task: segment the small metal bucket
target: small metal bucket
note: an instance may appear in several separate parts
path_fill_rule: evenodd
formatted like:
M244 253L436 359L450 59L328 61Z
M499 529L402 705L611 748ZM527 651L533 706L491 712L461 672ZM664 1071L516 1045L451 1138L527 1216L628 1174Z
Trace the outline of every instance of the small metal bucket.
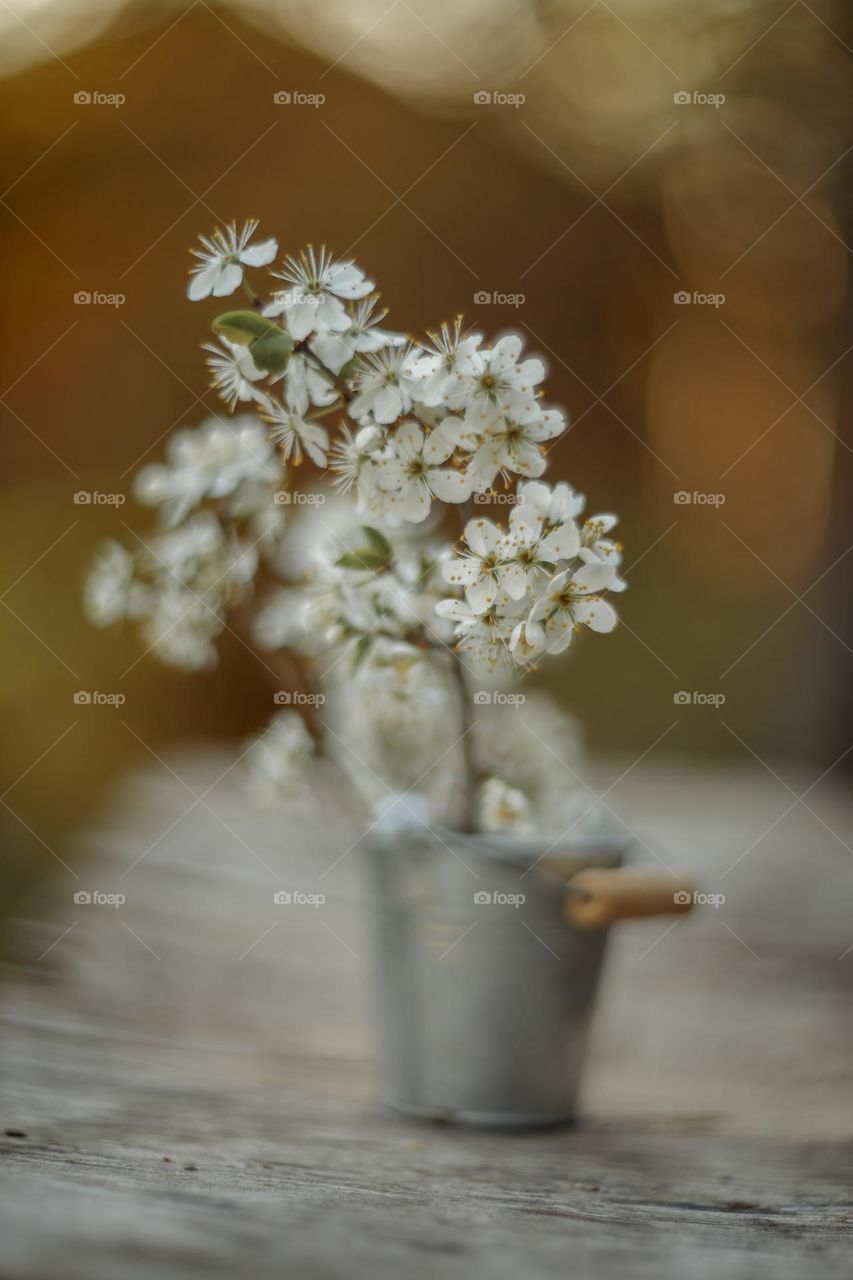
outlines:
M567 868L620 867L627 845L610 834L572 844L522 843L499 836L468 836L442 830L440 835L408 831L372 842L366 849L376 919L374 933L382 1101L398 1111L438 1121L503 1128L558 1125L572 1121L608 930L579 930L566 921ZM548 865L559 858L561 874Z

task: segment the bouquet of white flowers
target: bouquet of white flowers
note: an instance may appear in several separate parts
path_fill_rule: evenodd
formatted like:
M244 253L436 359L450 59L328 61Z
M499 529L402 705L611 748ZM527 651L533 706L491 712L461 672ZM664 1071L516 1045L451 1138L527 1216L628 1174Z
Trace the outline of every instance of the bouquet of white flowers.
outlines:
M519 335L503 336L491 346L457 320L422 344L384 329L374 285L357 265L310 247L275 268L277 241L254 242L254 221L219 230L201 240L187 293L192 301L229 295L242 286L249 304L213 318L215 341L206 345L214 386L231 410L252 407L229 421L215 418L169 438L165 463L143 466L134 479L135 496L158 511L158 529L130 550L113 541L102 547L84 588L87 612L97 626L135 619L149 650L166 662L196 672L216 663L216 638L239 619L258 650L287 651L300 670L299 689L280 691L276 701L299 708L279 712L249 752L256 793L298 797L316 754L336 758L373 809L387 796L422 798L432 789L445 799L444 819L462 830L542 827L558 786L550 785L548 755L577 751L571 723L541 698L511 692L543 656L566 652L580 628L609 633L617 617L602 593L622 590L619 547L609 536L617 518L607 513L580 522L585 499L567 484L543 482L549 446L567 429L565 415L542 402L543 362L524 357ZM514 748L494 727L494 717L522 708L530 733ZM293 479L305 460L332 479L295 489ZM267 267L275 287L263 297L248 280L249 270ZM447 783L461 777L464 781L448 808ZM510 511L505 523L485 516L496 506ZM447 532L448 507L456 508L457 528Z

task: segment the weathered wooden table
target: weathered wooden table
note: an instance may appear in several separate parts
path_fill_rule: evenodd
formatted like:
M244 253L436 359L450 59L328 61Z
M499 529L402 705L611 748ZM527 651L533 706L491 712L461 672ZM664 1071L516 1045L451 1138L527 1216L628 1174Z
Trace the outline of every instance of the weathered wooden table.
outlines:
M749 1277L850 1276L853 1244L850 985L853 980L853 803L827 782L800 804L770 774L677 771L645 763L619 785L619 804L641 840L639 859L689 868L726 903L684 920L631 923L614 934L588 1074L584 1121L575 1130L514 1136L428 1127L383 1114L374 1105L357 849L339 858L356 837L340 820L315 827L249 811L225 757L189 752L128 781L108 821L84 839L33 919L18 924L19 964L4 973L0 1110L0 1274L7 1280L113 1280L177 1276L421 1277ZM326 892L324 909L275 910L275 887ZM80 893L125 894L123 905L73 901ZM784 777L799 796L813 779Z

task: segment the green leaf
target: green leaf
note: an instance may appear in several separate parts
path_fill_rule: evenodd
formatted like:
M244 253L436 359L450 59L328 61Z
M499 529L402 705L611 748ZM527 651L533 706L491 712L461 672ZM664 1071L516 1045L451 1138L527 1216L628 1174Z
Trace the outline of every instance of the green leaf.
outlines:
M377 529L367 526L363 526L362 530L366 537L372 549L385 558L389 563L393 556L393 549L391 545L383 535Z
M359 356L355 354L339 371L338 376L342 381L347 382L351 381L355 376L361 366L361 361Z
M283 372L290 357L293 347L293 340L280 329L262 336L249 344L249 351L256 366L260 371L273 375L279 374Z
M336 562L337 566L347 569L367 571L383 569L387 563L386 559L367 547L357 551L342 555Z
M283 330L270 319L253 310L235 310L221 314L212 321L213 332L239 345L248 346L257 340L274 333L285 334Z
M359 639L354 650L351 668L352 673L355 674L363 662L370 648L373 638L369 633L365 633Z

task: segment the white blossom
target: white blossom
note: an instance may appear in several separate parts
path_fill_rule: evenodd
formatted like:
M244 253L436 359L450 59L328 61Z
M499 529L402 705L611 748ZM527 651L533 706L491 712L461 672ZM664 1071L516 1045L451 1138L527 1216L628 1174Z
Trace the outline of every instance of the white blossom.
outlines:
M618 521L614 514L603 514L592 517L585 522L582 531L582 544L579 555L586 563L597 562L609 565L615 569L622 563L622 550L620 544L604 536L614 528ZM627 583L621 578L615 576L609 586L609 590L619 592L627 590Z
M552 487L545 482L533 480L519 483L517 493L518 502L533 508L537 515L541 517L546 529L574 520L582 513L585 503L585 495L578 494L567 484L562 482Z
M345 423L341 428L339 437L331 445L329 466L334 475L333 485L340 494L347 494L356 486L360 507L365 508L373 480L375 468L374 459L382 456L386 446L386 432L375 425L365 425L354 433Z
M393 457L378 462L380 481L397 499L389 509L389 516L420 524L428 516L433 497L448 503L461 503L470 496L471 488L469 480L461 471L443 465L453 452L452 445L436 432L426 437L416 422L406 421L397 428L393 436Z
M292 648L301 653L306 647L305 615L309 594L302 588L280 587L259 606L253 621L253 635L260 648L269 651L285 648Z
M519 598L529 589L533 589L543 574L552 576L557 562L573 559L580 551L580 535L574 522L570 520L553 526L546 533L544 519L533 507L524 504L513 509L509 518L509 531L502 548L506 559L502 568L504 585L508 591Z
M463 586L468 603L475 613L482 613L491 608L500 593L505 592L518 600L525 594L527 580L524 571L510 559L513 549L503 531L492 522L484 518L473 518L465 524L464 539L469 550L461 556L444 560L441 567L444 578L450 585Z
M359 371L357 381L357 393L349 407L350 416L358 420L369 414L378 425L389 425L411 409L413 401L413 382L408 373L408 362L410 353L406 347L397 347L366 355Z
M186 671L204 671L215 667L218 658L215 639L224 628L224 621L213 608L175 579L167 579L160 586L151 612L142 620L141 631L143 641L160 661Z
M308 796L308 772L316 752L316 745L302 718L295 711L284 711L275 714L263 732L252 743L245 756L249 793L258 804L269 807L281 802L300 803Z
M345 332L352 322L341 300L361 300L373 291L374 285L353 262L335 262L324 248L317 254L311 246L301 257L288 257L282 270L271 274L288 283L290 287L281 292L263 311L268 316L285 315L289 334L298 342L312 333L332 331Z
M161 507L165 523L176 525L206 498L216 499L230 496L246 515L266 498L281 479L281 467L272 444L262 425L256 418L243 415L229 423L216 419L209 419L197 428L180 430L170 436L166 445L166 462L149 464L134 476L133 491L138 500L146 505ZM244 490L241 501L237 496L240 488Z
M264 374L255 364L248 348L233 342L224 336L220 336L221 347L211 343L204 344L204 349L210 353L207 362L212 374L212 384L226 403L233 409L237 403L266 402L267 396L256 384L264 378Z
M576 816L579 799L588 807L590 793L581 780L584 752L580 728L573 718L559 708L551 697L526 683L523 698L509 708L496 700L476 706L476 718L472 733L478 760L483 770L522 793L528 803L530 823L539 833L563 836ZM515 673L510 672L507 687L512 689Z
M377 313L374 301L367 297L356 306L350 314L348 327L341 332L317 333L308 345L328 369L337 375L357 354L377 352L386 347L404 345L406 340L403 335L382 330L378 326L385 313Z
M284 375L287 396L295 404L302 405L304 413L310 405L325 407L333 404L340 398L336 387L306 356L296 353L288 361Z
M611 566L598 562L581 564L576 571L565 570L553 577L536 600L529 614L529 624L541 623L544 633L544 647L549 654L562 653L570 644L576 627L583 624L594 631L609 632L616 626L616 615L611 605L595 593L610 588L615 577L615 571Z
M445 403L445 391L450 377L460 372L460 364L469 369L471 358L482 341L482 335L475 333L462 336L461 320L457 319L453 327L442 325L439 333L431 336L432 350L415 352L410 363L410 373L414 386L415 396L418 402L430 408Z
M95 560L84 581L84 608L89 621L97 627L106 627L126 617L129 611L134 581L134 558L121 544L113 540L105 540L99 547Z
M218 554L225 544L225 536L220 522L211 511L202 511L194 514L182 524L145 540L140 540L140 556L154 569L161 569L183 581L191 580L203 562Z
M438 615L455 621L455 635L459 649L475 661L491 669L512 662L509 646L523 603L513 600L507 593L499 593L485 611L474 609L467 601L451 598L439 601L435 607Z
M258 225L257 220L249 220L238 233L234 223L214 231L210 237L200 236L202 250L195 249L191 252L200 260L198 265L192 268L190 281L187 291L190 300L201 300L211 295L220 297L232 294L242 283L244 266L261 267L273 262L278 250L277 240L271 238L252 246L248 244Z
M534 402L535 389L545 376L544 366L539 359L529 359L519 364L523 341L516 335L508 335L497 342L493 348L469 347L457 358L457 371L448 378L442 397L450 409L464 409L471 418L477 417L485 424L491 424L503 415L516 418L527 413Z
M511 830L519 834L531 831L531 806L528 798L520 788L512 786L502 778L491 777L482 786L480 796L480 821L483 830L495 832Z
M336 758L373 809L393 802L388 788L396 794L403 817L416 813L429 822L429 801L437 811L448 801L455 768L453 746L462 731L459 701L445 664L439 665L413 646L380 636L355 674L342 662L330 674L330 699L326 709L335 732L348 746L343 748L334 737L331 744Z
M500 471L508 472L529 477L537 477L544 472L546 464L541 445L565 431L565 418L559 410L542 410L537 401L531 401L517 416L497 415L490 419L484 427L479 444L469 464L469 472L474 488L481 492L489 488ZM466 429L470 421L470 409L464 420Z
M300 465L305 452L317 467L325 467L329 440L327 430L318 423L303 417L304 411L288 398L288 404L271 401L263 417L272 427L271 436L281 447L285 462L292 458L295 465Z

